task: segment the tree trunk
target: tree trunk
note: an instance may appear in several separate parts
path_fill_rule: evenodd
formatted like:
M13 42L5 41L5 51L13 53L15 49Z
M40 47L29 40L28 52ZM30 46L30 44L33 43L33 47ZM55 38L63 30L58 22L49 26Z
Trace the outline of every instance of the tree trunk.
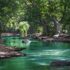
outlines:
M58 22L59 21L54 18L52 18L52 20L54 23L55 28L56 30L56 34L60 34L61 32L61 30L60 23Z
M42 30L44 30L43 33L45 35L49 35L49 30L48 26L47 21L46 19L41 19L41 23L44 29Z
M43 24L44 29L43 33L44 31L44 35L49 35L49 29L47 24Z

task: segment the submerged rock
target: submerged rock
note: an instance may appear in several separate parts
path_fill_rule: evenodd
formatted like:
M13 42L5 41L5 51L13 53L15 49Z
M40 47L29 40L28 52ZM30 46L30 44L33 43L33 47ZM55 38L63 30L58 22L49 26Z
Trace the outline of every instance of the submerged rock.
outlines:
M65 61L57 60L58 61L54 61L49 65L52 66L58 67L65 66L70 66L70 61L66 61L65 59Z

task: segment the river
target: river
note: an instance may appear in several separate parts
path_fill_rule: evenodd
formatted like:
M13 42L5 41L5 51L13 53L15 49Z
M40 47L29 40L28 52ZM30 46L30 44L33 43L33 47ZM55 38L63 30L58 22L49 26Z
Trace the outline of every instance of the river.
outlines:
M5 59L0 59L0 70L70 70L70 66L66 66L56 67L51 67L50 64L52 61L59 60L65 60L70 61L70 43L56 42L46 42L48 43L44 42L33 40L29 46L28 47L28 48L20 52L28 54L26 55L28 56L20 57L16 57Z

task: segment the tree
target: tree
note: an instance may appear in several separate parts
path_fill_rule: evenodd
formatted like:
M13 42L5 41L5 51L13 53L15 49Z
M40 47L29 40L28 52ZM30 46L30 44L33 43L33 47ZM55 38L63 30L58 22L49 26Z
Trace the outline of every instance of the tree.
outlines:
M20 23L18 22L25 21L26 21L30 24L31 28L31 33L33 29L35 30L40 26L42 26L44 28L44 32L43 30L44 34L45 34L49 35L51 33L52 35L57 33L61 33L61 31L66 30L67 30L69 34L69 29L70 23L69 25L70 19L70 15L69 17L70 9L70 1L68 0L69 1L65 0L12 0L8 1L10 0L7 0L3 1L5 0L0 0L0 22L1 26L0 30L3 31L8 30L7 28L11 29L10 28L11 24L12 26L11 28L14 30L16 26Z
M18 26L18 28L22 37L28 36L27 35L27 33L30 26L28 23L23 21L24 22L20 22Z
M28 20L30 22L34 22L34 24L38 24L43 26L45 29L44 29L46 34L46 31L48 33L50 29L49 28L49 24L53 25L52 24L53 21L54 26L52 30L55 28L55 33L53 34L57 33L55 34L61 33L62 29L63 28L60 28L64 26L61 26L66 24L66 26L69 19L69 14L68 17L64 16L68 14L70 7L69 8L70 1L62 0L28 0L24 3L26 3L26 15L25 13L26 20ZM65 8L66 6L66 10ZM52 26L51 27L52 29Z
M1 32L2 31L8 30L7 27L10 29L11 25L12 27L16 25L13 24L17 23L17 25L19 21L22 21L20 20L21 18L24 14L24 8L23 10L24 6L24 3L23 5L24 1L25 0L9 0L11 1L7 0L0 0L0 23L2 28L0 28ZM23 19L23 18L22 17L22 19ZM3 27L4 27L4 28L3 29Z

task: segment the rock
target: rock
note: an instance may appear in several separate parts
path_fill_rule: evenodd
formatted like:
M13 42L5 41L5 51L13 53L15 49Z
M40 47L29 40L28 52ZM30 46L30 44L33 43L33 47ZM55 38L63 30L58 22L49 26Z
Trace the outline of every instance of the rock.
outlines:
M6 33L1 33L1 36L19 36L20 34L19 33L11 32L4 32Z
M54 61L49 65L52 66L58 67L65 66L70 66L70 61L65 61L67 60L62 61L60 60L56 60L58 61Z
M15 57L22 56L26 56L26 54L23 54L19 52L13 51L11 52L0 52L0 60L2 58L6 58Z
M2 33L1 36L13 36L13 33Z
M0 39L0 43L1 45L4 41L5 40Z
M52 37L57 38L59 37L59 34L57 34Z
M16 46L14 47L8 47L0 45L0 51L20 51L25 49L27 48L16 48Z
M21 49L13 48L4 46L0 46L0 59L3 58L15 57L22 56L26 56L26 54L22 54L21 52L18 52L18 50L23 50Z
M27 48L14 48L14 51L21 51Z
M64 34L64 36L60 36L57 34L58 35L54 35L54 37L46 36L41 36L36 39L39 40L46 42L68 42L69 44L70 40L70 36L69 35L65 36Z

